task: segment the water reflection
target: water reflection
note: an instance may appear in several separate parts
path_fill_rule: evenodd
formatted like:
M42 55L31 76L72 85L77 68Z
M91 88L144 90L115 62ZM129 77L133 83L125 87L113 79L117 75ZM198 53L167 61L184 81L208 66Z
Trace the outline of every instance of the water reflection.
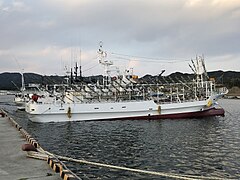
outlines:
M213 176L240 179L240 154L239 150L240 144L240 126L239 121L240 113L237 107L240 101L228 100L223 100L219 103L223 105L227 112L225 117L197 119L192 119L149 121L114 121L80 122L50 123L43 124L41 123L31 123L24 112L16 112L16 106L11 103L0 102L0 108L4 106L15 119L31 134L37 139L43 148L57 154L78 158L83 158L90 161L100 162L122 166L155 171L208 176ZM162 179L158 177L96 167L81 164L67 163L71 169L84 179Z

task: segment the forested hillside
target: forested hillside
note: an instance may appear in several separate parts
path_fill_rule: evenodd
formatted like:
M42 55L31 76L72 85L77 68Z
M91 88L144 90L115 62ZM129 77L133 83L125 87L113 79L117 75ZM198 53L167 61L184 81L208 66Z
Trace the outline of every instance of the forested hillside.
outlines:
M214 71L212 72L208 72L208 76L215 79L215 80L218 84L222 84L227 87L231 88L235 86L240 88L240 72L230 71ZM165 83L168 82L172 83L176 82L185 81L191 81L194 77L194 75L192 74L183 73L179 72L175 72L167 76L158 76L146 75L140 78L141 81L145 81L146 83L151 82ZM32 73L24 73L24 76L25 84L33 83L38 84L53 84L66 83L66 78L62 76L43 76L38 74ZM19 73L1 73L0 76L0 89L3 90L19 90L17 89L21 87L21 74ZM83 77L82 80L87 83L91 82L96 83L97 79L102 79L102 75L97 76Z

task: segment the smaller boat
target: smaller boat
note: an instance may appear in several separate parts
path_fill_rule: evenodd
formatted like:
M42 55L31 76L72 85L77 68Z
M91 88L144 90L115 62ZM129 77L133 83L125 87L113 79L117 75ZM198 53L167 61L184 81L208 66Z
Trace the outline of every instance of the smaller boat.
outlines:
M29 84L26 86L24 85L22 89L21 87L21 92L15 94L14 101L16 104L25 106L25 103L29 101L35 93L36 94L40 96L44 96L48 94L46 91L44 91L40 90L39 85L35 84Z

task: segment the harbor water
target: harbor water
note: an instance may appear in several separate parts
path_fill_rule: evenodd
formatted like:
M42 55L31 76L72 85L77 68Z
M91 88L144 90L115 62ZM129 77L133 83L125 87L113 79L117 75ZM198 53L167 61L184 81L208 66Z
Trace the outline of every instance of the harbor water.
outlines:
M22 127L36 139L44 149L53 153L78 159L84 159L90 161L145 170L184 175L196 175L210 177L220 177L226 179L240 179L240 101L223 99L218 102L226 111L225 117L217 117L194 119L181 119L175 120L171 119L159 120L138 120L82 122L46 123L34 123L28 120L27 114L22 111L17 111L17 106L13 102L13 96L0 96L0 107L8 112ZM81 164L66 162L67 166L82 179L169 179L169 178L125 171L121 170L114 170L106 168Z

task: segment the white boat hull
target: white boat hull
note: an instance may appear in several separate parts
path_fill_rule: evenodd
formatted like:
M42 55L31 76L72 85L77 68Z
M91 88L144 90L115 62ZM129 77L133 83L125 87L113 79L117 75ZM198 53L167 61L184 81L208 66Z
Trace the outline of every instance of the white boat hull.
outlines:
M23 98L19 97L15 97L14 100L15 103L20 105L24 105L26 102L27 101Z
M125 119L130 119L163 118L161 117L171 118L172 115L186 114L193 113L202 112L208 109L206 100L202 101L198 101L179 103L174 103L164 104L158 105L152 101L113 102L99 103L75 103L63 104L59 103L49 104L43 104L34 102L30 102L26 104L26 111L28 112L30 120L34 122L54 122L75 121L102 120Z

